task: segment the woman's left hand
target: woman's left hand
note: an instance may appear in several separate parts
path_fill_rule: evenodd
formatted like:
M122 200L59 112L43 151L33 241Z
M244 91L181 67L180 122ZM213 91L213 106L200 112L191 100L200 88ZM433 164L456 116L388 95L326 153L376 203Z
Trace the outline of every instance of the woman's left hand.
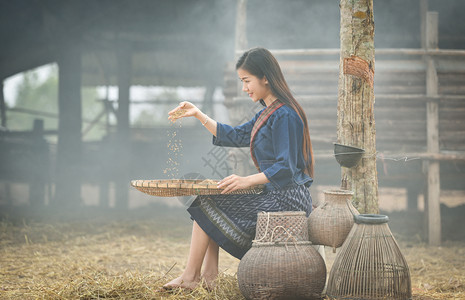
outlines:
M218 188L220 188L225 189L220 193L222 194L226 194L234 191L240 189L244 189L249 187L252 185L250 181L247 177L244 177L233 174L221 180L218 184Z

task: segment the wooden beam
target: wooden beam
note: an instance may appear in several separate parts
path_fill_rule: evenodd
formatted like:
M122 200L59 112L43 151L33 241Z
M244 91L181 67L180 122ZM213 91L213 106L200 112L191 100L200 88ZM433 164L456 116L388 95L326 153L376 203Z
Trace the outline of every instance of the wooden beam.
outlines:
M428 217L428 234L429 244L433 246L437 246L441 244L441 228L440 205L440 166L439 161L429 161L427 164L427 189ZM427 149L429 153L439 153L439 128L438 103L435 101L427 101ZM426 19L426 29L427 33L426 40L426 45L427 49L437 49L438 43L438 12L428 12ZM426 56L426 62L427 66L426 83L427 97L436 97L438 94L438 78L434 59L430 56Z
M421 100L427 102L439 102L449 100L465 100L465 95L439 95L431 96L423 94L376 94L376 99L397 100ZM337 95L303 95L299 96L299 100L304 101L302 102L309 101L328 101L337 100Z
M461 57L465 56L465 51L463 50L445 49L418 49L400 48L396 49L394 48L390 49L386 48L387 49L380 49L376 51L377 56L378 55L388 55L392 54L403 55L418 55L441 56L457 56Z
M432 49L410 48L379 48L375 50L375 55L404 55L421 56L425 55L434 56L458 56L460 57L465 56L465 50L451 49ZM279 55L286 56L315 56L332 55L336 55L340 53L340 50L337 48L328 48L326 49L272 49L270 50L274 55L279 56ZM236 50L236 54L242 53L245 49L241 48Z
M448 151L448 152L431 153L427 152L418 153L418 152L409 153L385 152L381 152L377 153L377 160L382 161L384 156L386 159L405 160L413 160L418 159L432 161L461 161L465 162L465 152ZM334 159L334 153L331 151L322 151L314 153L315 158L322 159ZM317 140L320 142L326 142L331 143L331 140L328 139L324 140Z
M117 51L118 59L117 66L118 74L118 99L117 122L117 133L116 146L118 150L116 154L118 163L117 169L117 173L115 177L115 190L116 194L115 207L118 209L127 209L129 206L129 193L128 184L130 180L129 176L130 164L128 157L130 157L130 105L130 92L132 73L132 50L127 44L120 44Z
M59 71L58 100L59 113L58 132L57 155L57 168L55 194L54 202L58 205L75 207L81 204L81 149L82 145L81 134L82 113L81 96L81 51L78 46L75 46L64 49L58 60Z
M240 56L244 50L246 50L248 46L247 37L247 0L237 0L236 22L235 33L235 44L236 56Z
M7 124L6 113L6 106L4 96L4 87L3 82L2 80L0 87L1 88L0 93L0 116L1 124L0 122L1 127L2 127L6 128Z

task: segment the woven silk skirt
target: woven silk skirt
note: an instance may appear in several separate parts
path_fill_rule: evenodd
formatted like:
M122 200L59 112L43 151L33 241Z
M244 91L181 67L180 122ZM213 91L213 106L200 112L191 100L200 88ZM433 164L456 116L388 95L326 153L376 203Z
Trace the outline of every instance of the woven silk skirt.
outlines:
M309 189L302 185L300 186L294 186L257 194L209 195L198 196L187 210L191 216L206 233L223 249L235 257L239 259L251 248L252 241L255 237L255 232L258 212L299 211L305 211L308 217L312 208L312 200Z

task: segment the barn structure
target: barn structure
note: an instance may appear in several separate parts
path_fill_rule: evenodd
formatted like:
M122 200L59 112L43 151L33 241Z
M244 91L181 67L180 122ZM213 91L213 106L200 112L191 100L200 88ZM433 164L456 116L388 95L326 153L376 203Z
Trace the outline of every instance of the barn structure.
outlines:
M323 0L236 0L159 1L149 0L127 1L123 0L39 1L18 0L0 2L0 38L4 46L0 48L0 76L2 80L21 72L50 63L56 63L59 69L58 104L58 128L44 128L41 118L51 116L8 105L0 92L1 131L0 136L0 205L11 204L15 198L12 186L20 181L29 187L30 205L79 206L82 202L82 185L89 184L98 185L100 204L106 206L114 192L115 206L123 208L128 207L129 181L136 178L162 178L163 165L166 161L166 125L153 128L137 128L131 124L131 110L137 103L130 98L131 86L203 87L204 93L198 104L215 118L215 106L227 106L229 123L238 124L258 108L241 96L233 66L235 58L246 48L256 46L268 47L277 56L292 89L307 111L316 159L316 185L339 185L340 169L332 154L333 144L336 140L337 85L339 69L339 9L336 3ZM441 189L465 190L465 21L461 16L465 3L459 0L390 0L374 2L376 59L375 74L375 116L377 137L378 178L380 186L402 187L408 190L408 209L417 209L418 194L424 194L427 200L430 228L440 228L439 207ZM245 152L220 153L212 147L198 125L184 126L181 136L184 146L202 159L183 157L184 173L196 170L213 177L219 177L229 172L250 173ZM83 120L80 89L84 86L118 86L117 102L109 98L99 99L102 111L95 120ZM99 141L85 142L82 134L109 115L117 121L108 123L106 137ZM20 113L31 113L38 116L27 133L10 130L7 122ZM178 102L149 99L145 102L158 107L174 107ZM219 103L213 99L219 89L225 100ZM227 158L227 165L220 172L220 157ZM429 237L437 243L440 239L440 231ZM46 139L56 135L56 144Z

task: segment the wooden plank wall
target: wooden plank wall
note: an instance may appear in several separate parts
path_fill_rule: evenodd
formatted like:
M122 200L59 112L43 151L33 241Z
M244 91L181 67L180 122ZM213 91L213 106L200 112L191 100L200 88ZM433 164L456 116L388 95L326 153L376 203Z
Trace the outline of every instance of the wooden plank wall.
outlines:
M420 158L424 160L427 156L427 126L426 65L421 55L412 56L378 55L375 67L375 117L377 136L377 150L379 156L403 159ZM278 56L284 74L293 92L305 109L309 120L312 140L316 157L320 166L324 160L335 161L332 156L333 144L336 140L337 124L337 97L339 66L339 60L334 57L318 59L318 57L304 57L300 59ZM439 144L441 153L460 152L456 161L453 157L441 162L441 185L446 188L459 189L465 188L460 182L465 180L465 164L463 160L465 145L465 61L462 57L454 58L441 56L436 58L436 66L438 77L438 90ZM379 158L379 177L383 184L406 187L410 183L405 179L410 179L411 185L421 190L421 183L425 179L420 159L408 163L409 169L399 163ZM224 93L228 107L233 108L235 103L232 99L237 96L237 75L231 63L225 71ZM319 177L320 181L331 180L335 176L333 172L327 179ZM245 105L242 101L239 105Z
M421 58L413 59L377 59L375 69L375 118L377 134L377 151L401 155L426 152L426 104L428 99L426 95L426 67ZM326 149L328 145L336 141L337 101L338 75L339 62L335 60L314 61L308 60L282 60L280 63L287 81L293 92L305 109L310 122L312 138L318 150ZM439 139L441 151L465 151L465 95L465 70L465 60L461 59L456 60L444 58L437 61L439 92ZM237 77L235 72L227 71L225 75L224 93L227 100L236 97ZM232 65L227 69L232 70Z

